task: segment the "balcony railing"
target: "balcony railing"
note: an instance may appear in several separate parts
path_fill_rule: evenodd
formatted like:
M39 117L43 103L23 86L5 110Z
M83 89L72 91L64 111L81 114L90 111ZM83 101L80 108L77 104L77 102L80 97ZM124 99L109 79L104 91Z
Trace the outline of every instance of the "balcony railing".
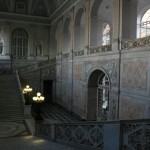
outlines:
M88 122L66 123L42 124L37 124L36 127L36 136L38 136L49 139L50 140L62 143L69 144L77 145L83 147L90 148L94 148L100 150L106 150L110 149L115 150L130 150L128 149L137 150L149 150L150 148L150 120L148 119L146 120L126 120L122 121L106 122Z
M122 50L128 50L129 49L141 47L150 46L150 36L142 38L132 40L124 41L122 41L121 46Z
M110 45L104 45L106 46L102 46L91 48L89 48L89 54L93 54L98 53L108 52L112 50L112 46Z

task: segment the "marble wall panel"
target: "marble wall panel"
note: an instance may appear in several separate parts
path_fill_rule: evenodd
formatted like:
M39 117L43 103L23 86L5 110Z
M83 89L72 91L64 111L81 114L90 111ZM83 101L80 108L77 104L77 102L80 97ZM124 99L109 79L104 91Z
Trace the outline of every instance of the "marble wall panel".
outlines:
M83 94L86 92L83 92L82 86L78 84L75 84L73 88L73 108L76 113L82 115L80 116L85 116L86 110L86 103L84 99L83 98Z
M68 64L62 64L62 80L68 80Z
M73 69L73 80L75 80L82 81L83 71L83 65L81 64L74 64Z
M145 108L145 107L144 103L142 103L133 98L129 98L125 97L127 98L123 97L125 98L122 97L120 104L120 119L124 120L125 119L140 119L144 118Z
M147 88L147 77L148 63L144 61L138 61L136 62L126 62L122 64L122 87L125 88L141 89L143 90Z

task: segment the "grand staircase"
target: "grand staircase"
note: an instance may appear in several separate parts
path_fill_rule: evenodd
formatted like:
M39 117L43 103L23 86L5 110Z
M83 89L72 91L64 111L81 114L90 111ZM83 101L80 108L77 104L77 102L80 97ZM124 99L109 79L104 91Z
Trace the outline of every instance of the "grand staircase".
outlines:
M23 105L20 98L19 93L19 89L17 83L16 76L13 74L4 74L0 75L0 85L1 83L0 90L0 122L5 122L3 121L12 122L22 122L24 120Z
M16 75L11 73L3 73L5 74L0 74L0 139L3 138L5 138L17 136L22 136L29 135L28 129L24 120L24 110L22 101L19 93L19 89L17 81Z

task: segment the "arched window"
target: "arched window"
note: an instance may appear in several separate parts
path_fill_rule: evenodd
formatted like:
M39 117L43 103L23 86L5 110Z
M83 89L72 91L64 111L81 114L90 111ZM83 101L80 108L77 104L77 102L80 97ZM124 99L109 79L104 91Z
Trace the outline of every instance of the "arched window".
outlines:
M22 28L17 28L17 29L13 31L12 36L12 50L11 55L12 53L13 58L17 59L26 58L28 49L28 33Z
M69 17L67 17L64 23L63 34L63 48L62 53L65 54L69 52L71 48L71 44L70 46L71 42L71 18Z
M148 9L143 16L141 20L140 27L140 33L141 39L143 37L150 36L150 9Z
M103 31L102 44L103 45L109 45L110 43L110 28L109 24L105 24L107 25L104 25Z
M101 72L101 73L98 80L97 96L98 100L98 116L101 117L102 120L107 120L107 114L109 103L109 82L108 78L104 72Z

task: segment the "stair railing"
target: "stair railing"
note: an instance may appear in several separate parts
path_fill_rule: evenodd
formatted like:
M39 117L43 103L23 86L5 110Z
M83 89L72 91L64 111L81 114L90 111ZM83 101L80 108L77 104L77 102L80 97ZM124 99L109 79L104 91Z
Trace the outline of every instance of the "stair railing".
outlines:
M17 68L16 70L15 73L16 71L16 76L18 83L19 89L19 93L21 96L21 98L24 104L25 104L25 100L24 96L22 92L22 88L19 76Z

